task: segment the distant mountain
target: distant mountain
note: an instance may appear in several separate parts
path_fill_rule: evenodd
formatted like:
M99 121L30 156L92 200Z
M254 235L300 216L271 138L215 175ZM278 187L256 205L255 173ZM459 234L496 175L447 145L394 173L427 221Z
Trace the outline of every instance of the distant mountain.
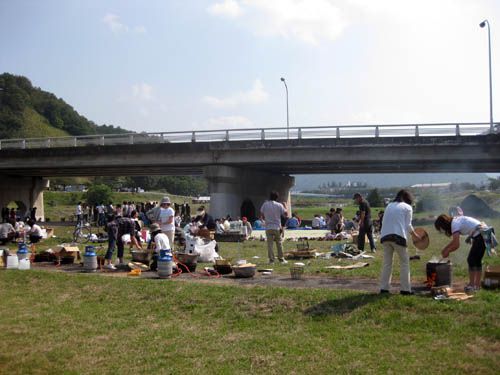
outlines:
M478 185L489 180L487 174L477 173L414 173L412 174L328 174L306 175L296 175L294 191L302 191L315 189L322 185L331 182L341 183L344 185L349 182L366 182L369 187L387 188L390 187L408 187L416 184L427 183L447 183L445 182L458 183L468 182Z
M5 73L0 75L0 139L11 138L40 137L74 135L86 135L120 133L127 133L128 131L112 125L98 125L82 116L63 100L50 93L33 86L28 78Z

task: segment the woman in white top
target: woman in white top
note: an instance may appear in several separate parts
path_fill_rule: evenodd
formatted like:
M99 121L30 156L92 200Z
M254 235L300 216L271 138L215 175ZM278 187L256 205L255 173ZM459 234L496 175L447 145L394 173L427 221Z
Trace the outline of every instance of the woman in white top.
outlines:
M401 288L400 293L404 295L408 295L412 294L410 277L409 256L407 249L407 234L410 233L416 238L420 238L414 230L411 223L412 219L412 208L413 198L410 192L401 189L397 194L394 200L386 207L383 219L380 242L382 243L384 250L383 266L380 284L380 293L389 293L392 273L393 256L396 251L400 259L400 278Z
M465 288L465 292L472 292L479 289L480 285L482 270L482 260L486 248L484 240L479 229L481 225L480 221L474 218L466 216L462 216L452 217L443 213L435 220L435 229L453 239L446 245L442 251L442 257L447 258L451 252L457 250L460 246L460 235L469 236L472 240L472 245L467 259L469 270L470 283Z

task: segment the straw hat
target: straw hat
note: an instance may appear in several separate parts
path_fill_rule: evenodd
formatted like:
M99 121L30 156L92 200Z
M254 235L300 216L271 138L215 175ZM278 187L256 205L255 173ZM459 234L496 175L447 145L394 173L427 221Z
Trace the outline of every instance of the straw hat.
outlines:
M153 233L160 230L161 229L159 225L155 223L154 223L150 225L150 232Z
M170 198L168 196L164 196L166 197L163 197L160 203L161 204L170 204L171 202Z
M429 246L430 240L427 232L422 228L415 228L414 231L422 238L418 239L412 235L412 240L415 247L420 250L425 250Z

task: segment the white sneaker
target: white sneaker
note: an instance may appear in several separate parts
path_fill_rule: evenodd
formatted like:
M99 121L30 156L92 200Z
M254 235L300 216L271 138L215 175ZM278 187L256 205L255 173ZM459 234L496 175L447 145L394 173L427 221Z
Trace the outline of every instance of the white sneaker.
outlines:
M288 263L285 259L281 259L280 262L282 264L288 264Z
M116 270L117 268L112 264L105 264L103 268L111 270Z

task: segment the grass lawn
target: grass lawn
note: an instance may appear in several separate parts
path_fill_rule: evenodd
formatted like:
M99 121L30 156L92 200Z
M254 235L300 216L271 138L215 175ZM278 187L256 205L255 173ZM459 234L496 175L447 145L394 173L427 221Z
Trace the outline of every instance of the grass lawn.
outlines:
M481 291L474 300L464 302L438 302L424 297L386 296L346 291L312 290L276 288L215 286L192 282L120 279L87 275L70 275L36 271L1 271L0 276L0 333L0 373L197 373L201 371L212 373L334 373L421 373L434 367L444 374L469 373L495 374L500 363L500 294L492 292Z
M0 270L0 374L45 374L160 373L275 374L316 373L320 374L385 373L419 374L430 371L446 374L470 373L497 374L500 363L500 292L482 290L469 301L438 301L422 296L380 295L356 291L314 288L287 288L212 284L208 281L137 279L39 271ZM333 264L349 264L347 260L306 260L306 276L312 276L379 279L382 255L380 250L367 268L348 271L328 271L323 267ZM266 243L259 241L249 241L244 243L219 243L221 255L235 259L243 258L260 264L266 264ZM430 249L420 253L422 261L411 262L412 281L416 286L425 280L425 263L433 255L437 255L448 239L429 226L425 226L431 237ZM463 243L461 249L452 254L454 279L465 282L467 275L466 258L469 246ZM39 251L70 240L73 227L56 227L56 236L37 245ZM328 241L311 241L311 246L324 253L336 242ZM289 273L289 266L276 264L272 266L279 275ZM500 264L500 257L484 258L486 264ZM285 250L295 249L296 241L284 243ZM500 229L500 220L486 220L492 225ZM396 260L393 279L398 279L398 265Z

